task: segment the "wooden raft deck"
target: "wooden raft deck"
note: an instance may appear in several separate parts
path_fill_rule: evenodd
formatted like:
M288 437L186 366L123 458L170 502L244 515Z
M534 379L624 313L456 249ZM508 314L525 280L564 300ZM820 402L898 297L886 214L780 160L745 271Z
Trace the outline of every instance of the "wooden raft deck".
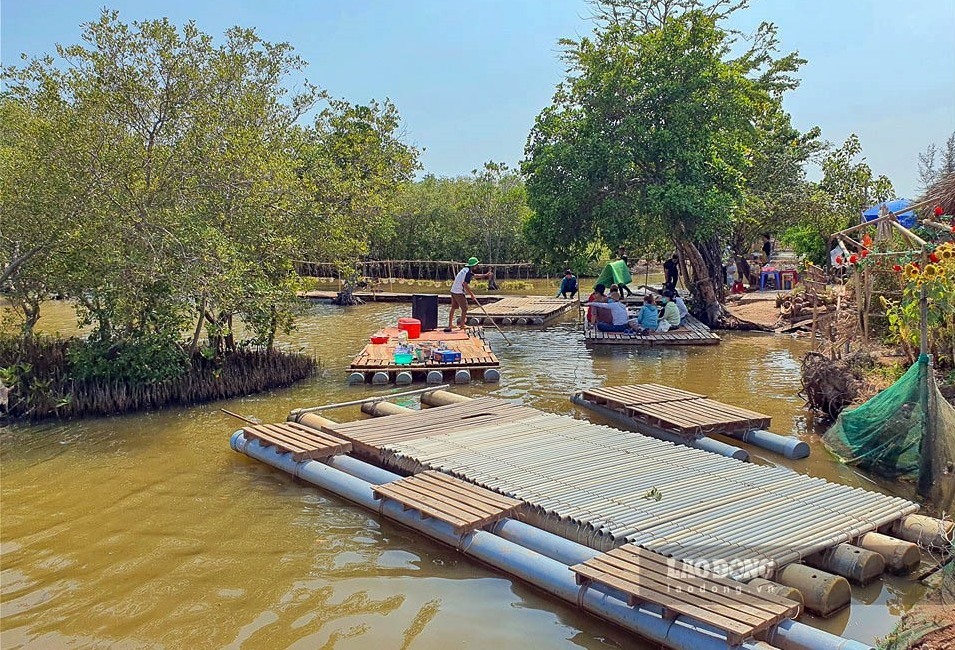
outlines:
M652 333L645 335L605 332L598 330L589 323L584 324L585 329L584 334L586 343L606 345L653 346L698 345L717 345L721 342L721 338L702 323L688 315L686 325L678 329L663 333Z
M568 312L578 306L575 301L566 299L538 296L511 297L509 296L484 308L470 309L468 319L470 324L474 325L481 324L489 325L495 323L502 325L542 325Z
M744 463L700 450L492 398L481 399L404 414L324 426L323 430L353 442L355 455L400 473L413 474L433 469L524 502L519 515L525 522L604 551L630 542L666 556L693 562L704 562L719 575L740 579L770 574L810 552L847 542L918 510L917 503L792 472L789 468ZM659 501L645 498L653 489L663 496Z
M383 331L391 337L387 343L379 344L368 344L353 360L347 370L351 373L361 373L364 377L364 381L372 381L375 373L382 372L388 374L390 383L396 381L398 373L405 371L411 373L413 382L427 382L429 372L436 371L442 373L442 381L454 380L456 371L466 370L473 375L491 380L485 373L489 370L499 370L500 362L483 336L483 328L470 327L463 331L456 329L451 333L440 330L422 332L420 338L408 342L425 348L436 347L440 341L446 349L462 353L460 362L446 363L431 360L415 361L408 365L397 365L394 360L394 353L398 329L387 329Z
M246 426L243 430L247 438L258 440L264 446L274 446L282 453L291 453L295 461L322 459L335 455L351 452L352 448L351 442L329 433L319 431L294 422L281 422L283 423L254 425Z
M373 491L377 499L387 498L401 503L405 509L416 509L423 518L432 517L451 524L457 533L468 532L485 526L509 515L522 504L519 500L506 497L439 472L427 471L406 478L376 486Z
M581 395L585 400L623 413L634 420L636 425L643 423L689 438L694 438L715 433L727 435L758 429L768 429L771 422L770 416L710 399L705 396L657 384L640 384L627 386L598 388L581 391Z
M794 601L754 589L738 582L714 576L698 577L694 568L631 544L627 544L572 567L579 585L598 583L617 589L627 595L629 605L634 606L644 602L654 603L662 606L664 618L672 619L679 615L686 616L724 631L731 645L737 645L789 618L796 618L800 612L800 605Z

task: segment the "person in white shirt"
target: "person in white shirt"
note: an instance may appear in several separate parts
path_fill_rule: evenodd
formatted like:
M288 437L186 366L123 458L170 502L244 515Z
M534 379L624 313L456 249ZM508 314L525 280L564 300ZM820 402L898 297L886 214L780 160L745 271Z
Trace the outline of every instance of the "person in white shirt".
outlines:
M629 329L636 330L640 328L635 319L631 319L625 303L612 299L605 303L599 302L591 302L585 303L585 306L591 307L602 310L609 310L612 317L612 323L601 322L597 322L596 326L598 330L606 332L623 332Z
M472 256L467 263L456 275L451 288L451 305L449 315L449 325L444 331L450 333L453 329L455 312L460 308L461 314L459 324L460 331L466 329L466 317L468 309L468 295L477 302L477 298L469 284L474 277L486 279L491 277L492 273L478 274L473 272L473 268L479 264L479 260Z

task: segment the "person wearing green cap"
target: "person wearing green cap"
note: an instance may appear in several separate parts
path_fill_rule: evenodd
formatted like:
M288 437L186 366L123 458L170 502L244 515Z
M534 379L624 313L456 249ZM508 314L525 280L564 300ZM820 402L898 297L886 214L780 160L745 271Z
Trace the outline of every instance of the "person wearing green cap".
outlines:
M462 331L466 329L468 305L467 294L477 303L477 299L469 284L473 278L489 279L493 273L478 274L473 272L473 268L479 264L479 260L472 256L468 260L466 265L456 275L451 288L451 305L449 315L449 324L445 331L449 332L453 330L455 313L459 308L461 312L459 327Z

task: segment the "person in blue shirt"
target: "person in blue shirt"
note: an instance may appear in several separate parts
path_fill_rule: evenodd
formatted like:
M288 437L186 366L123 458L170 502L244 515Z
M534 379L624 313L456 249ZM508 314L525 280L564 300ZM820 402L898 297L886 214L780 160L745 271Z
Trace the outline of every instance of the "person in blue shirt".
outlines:
M656 331L659 320L659 314L652 294L647 293L644 298L644 303L638 316L638 323L643 333Z
M558 292L555 297L572 298L578 293L578 279L573 273L571 269L566 269Z

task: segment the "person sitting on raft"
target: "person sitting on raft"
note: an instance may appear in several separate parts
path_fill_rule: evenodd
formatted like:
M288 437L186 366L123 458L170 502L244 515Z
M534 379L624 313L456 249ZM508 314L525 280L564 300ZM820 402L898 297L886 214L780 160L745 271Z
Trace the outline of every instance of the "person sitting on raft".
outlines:
M680 321L679 326L685 326L687 318L689 315L689 311L683 298L673 291L668 292L670 293L664 292L667 297L675 303L679 311Z
M594 290L589 296L586 304L594 302L606 303L607 301L605 294L606 287L601 283L599 283L594 286ZM588 308L586 316L588 322L593 323L597 322L598 319L596 311L589 307Z
M644 304L642 307L637 320L642 334L656 331L659 323L659 313L652 294L647 293L644 298Z
M623 332L629 330L634 330L639 326L636 320L631 321L626 305L622 302L612 299L605 303L601 302L594 302L586 303L588 307L596 308L599 311L606 311L610 313L612 319L610 323L604 322L599 318L596 326L598 330L605 332Z
M578 293L578 279L573 273L571 269L566 269L558 292L555 297L572 298Z
M666 332L680 327L680 318L679 309L674 301L665 293L661 299L661 303L663 310L657 329L658 332Z

